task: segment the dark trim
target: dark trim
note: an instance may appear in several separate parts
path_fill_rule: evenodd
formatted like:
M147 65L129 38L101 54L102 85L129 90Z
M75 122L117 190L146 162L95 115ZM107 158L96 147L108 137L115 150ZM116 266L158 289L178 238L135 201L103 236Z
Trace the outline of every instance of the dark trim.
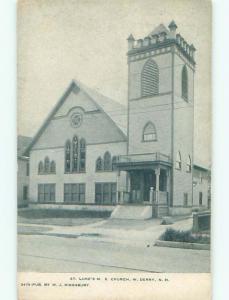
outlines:
M189 103L189 81L188 70L186 64L184 64L181 71L181 98L188 103ZM184 94L183 96L184 93L183 88L183 77L186 72L186 80L187 98Z
M17 156L17 158L18 160L29 161L29 157L21 156Z
M101 198L102 202L103 202L104 198L104 191L103 186L108 183L109 187L108 193L110 198L111 203L108 204L116 204L118 202L117 195L117 180L115 181L105 181L97 182L99 181L94 182L94 200L96 204L102 205L106 205L106 203L104 204L105 203L96 203L96 196L98 193L96 193L96 185L101 185L101 193L98 194L101 194ZM115 200L116 201L112 202L112 195L115 194ZM115 185L115 192L112 192L112 185Z
M115 170L95 170L96 173L103 173L110 172L108 173L115 172Z
M66 171L62 174L66 175L77 174L85 174L86 173L86 169L85 171L70 171L68 172Z
M127 112L127 146L126 153L128 156L129 152L129 130L130 124L129 126L130 115L129 117L130 113L130 103L129 105L130 97L130 66L128 62L128 97Z
M193 94L191 98L193 99L191 99L193 106L193 110L192 114L193 112L192 127L192 155L191 160L192 158L191 162L192 178L192 183L194 182L194 163L193 165L194 161L194 125L195 115L194 102L195 104L194 99L194 69L193 72L193 77L192 75L193 83L192 82L193 90ZM192 184L192 206L194 202L193 190L194 192L194 185Z
M136 98L129 99L129 101L135 101L144 99L158 97L166 95L168 95L172 94L172 91L168 92L167 92L155 94L144 96L143 96Z
M110 120L112 124L116 127L118 131L121 135L122 136L125 138L126 138L126 135L124 133L118 126L115 122L106 112L91 96L83 89L81 88L86 95L95 105L100 111L104 113L104 115L108 118L106 119Z
M184 206L185 205L173 205L173 208L191 208L194 206L190 205ZM197 207L198 207L198 206L197 205Z
M93 102L98 109L102 111L107 118L117 129L119 133L123 138L125 140L126 140L126 136L124 133L118 126L115 122L104 110L86 91L73 80L69 86L64 93L47 117L38 131L35 135L28 147L27 147L23 153L25 156L29 153L31 149L38 139L41 136L49 122L50 122L54 115L58 110L72 91L74 91L74 93L78 93L80 90L84 92L87 97Z
M170 49L166 51L161 52L163 51L158 52L160 53L155 53L147 52L145 52L150 54L144 57L138 58L137 58L134 56L136 55L128 57L128 63L142 60L144 59L153 58L160 55L160 56L162 55L171 53L171 50ZM134 57L134 60L131 60L130 57ZM162 47L161 49L163 49Z
M141 76L140 74L141 80L141 97L157 95L159 94L160 76L159 68L157 62L151 57L145 61L145 62L141 70ZM143 85L144 79L143 81L143 76L145 69L145 67L151 62L155 68L154 71L154 73L153 75L152 73L150 77L149 74L147 74L147 84L152 85L152 82L148 83L148 79L149 81L151 76L152 81L154 79L152 78L158 77L158 81L155 83L157 83L156 87L156 91L155 93L151 93L144 95L143 94ZM157 74L155 74L156 70L157 72ZM149 86L148 87L149 89Z
M173 207L174 189L174 167L174 97L175 99L174 94L175 94L174 87L175 86L174 81L174 46L171 50L172 61L171 76L172 81L171 83L172 87L171 100L172 107L171 112L171 122L172 120L171 129L171 154L173 167L171 168L171 172L170 176L171 180L170 201L169 206L172 207ZM175 162L175 166L176 168L176 164Z
M141 142L144 143L153 142L157 142L158 140L159 139L150 140L146 140L142 139Z
M150 50L154 50L159 49L170 46L177 46L178 50L189 60L189 62L195 66L196 63L195 63L194 59L185 52L185 51L178 43L175 39L168 39L162 42L157 42L156 44L152 44L147 46L143 46L140 48L133 49L128 51L127 54L128 57L134 54L138 54L146 52Z
M150 169L154 169L153 167L160 165L168 167L171 167L172 165L171 163L163 161L143 161L145 162L139 161L141 162L121 162L123 163L118 162L116 163L116 167L120 170L127 170L125 171L132 170Z
M72 91L79 93L80 89L78 86L77 87L74 81L73 80L64 93L58 101L47 117L38 131L35 135L28 147L26 149L25 148L24 155L29 154L30 151L33 146L42 134L44 131L46 127L51 120L53 116L64 102L71 92Z
M189 68L191 68L194 73L195 71L195 66L192 65L192 63L191 65L189 61L185 60L185 58L180 54L182 53L176 52L174 53L185 63L183 64L187 64Z
M39 200L39 186L44 185L44 186L47 185L45 186L50 185L48 186L53 185L54 187L54 200L52 201L44 202L46 203L50 202L51 203L55 203L56 201L56 183L52 183L48 182L46 183L38 182L37 185L37 203L41 203Z
M87 115L88 114L97 114L102 113L102 111L98 109L96 110L89 111L85 111L83 107L77 106L75 106L70 109L69 110L66 114L51 118L53 119L51 120L55 120L62 119L68 117L68 116L71 112L72 111L76 109L78 109L82 111L83 113L83 114Z
M142 141L143 143L147 142L145 143L152 142L157 142L157 132L155 124L151 121L147 121L144 126L142 132ZM149 125L151 124L153 126L155 133L156 138L154 139L148 140L144 140L144 137L145 133L144 133L148 125Z
M193 164L193 168L196 169L207 172L211 172L212 171L208 168L203 167L195 164Z
M99 142L101 143L87 143L87 147L89 144L89 146L96 145L111 144L116 143L126 143L126 138L125 140L117 141ZM30 151L48 150L51 149L63 149L61 148L65 149L65 146L56 146L54 147L50 147L38 148L34 148Z
M41 172L42 173L37 172L37 175L56 175L56 172L51 173L50 171L49 173Z
M84 204L86 200L86 183L84 182L78 182L72 183L72 182L70 183L64 182L63 187L64 185L63 192L63 199L64 203L70 204L74 203L75 204ZM83 194L84 196L84 202L80 203L82 202L76 201L66 201L65 198L65 185L77 185L77 189L78 193L74 193L78 195L78 199L79 197L79 196ZM84 185L84 193L80 193L79 190L79 185ZM73 194L72 191L70 194L72 199L72 194Z

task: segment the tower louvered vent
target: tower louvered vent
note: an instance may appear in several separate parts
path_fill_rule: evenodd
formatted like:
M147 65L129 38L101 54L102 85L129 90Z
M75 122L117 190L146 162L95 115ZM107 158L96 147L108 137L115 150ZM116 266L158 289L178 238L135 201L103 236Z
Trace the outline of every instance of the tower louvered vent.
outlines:
M142 73L141 83L142 85L142 96L144 96L155 95L159 93L159 70L157 64L152 60L148 60L144 66Z

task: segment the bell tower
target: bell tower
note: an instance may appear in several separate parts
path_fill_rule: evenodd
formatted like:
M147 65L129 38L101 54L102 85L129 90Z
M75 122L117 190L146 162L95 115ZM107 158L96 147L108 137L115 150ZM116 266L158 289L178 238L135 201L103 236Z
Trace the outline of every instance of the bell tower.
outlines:
M128 38L128 50L127 54L128 62L128 145L127 149L128 155L135 155L154 153L159 153L169 157L171 165L171 172L170 176L171 184L171 207L192 206L192 175L193 155L194 99L195 49L194 44L189 44L177 31L177 25L173 20L168 27L162 24L158 26L145 37L136 40L132 34Z

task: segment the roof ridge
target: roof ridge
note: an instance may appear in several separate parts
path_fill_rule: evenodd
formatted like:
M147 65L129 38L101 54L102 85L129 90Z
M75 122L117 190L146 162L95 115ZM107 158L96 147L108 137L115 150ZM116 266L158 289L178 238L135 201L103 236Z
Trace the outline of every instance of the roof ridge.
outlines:
M87 85L78 80L74 78L73 81L76 85L80 85L78 86L83 88L81 89L83 89L90 92L95 93L99 96L101 96L106 99L115 103L116 104L120 105L122 107L126 107L126 106L118 101L113 99L114 98L110 98L110 97L103 94L97 90L93 88L88 87Z
M73 79L66 89L62 96L60 98L56 103L36 133L29 144L26 148L23 153L24 155L28 154L28 153L42 133L53 116L66 99L71 91L72 91L74 87L83 90L91 99L99 109L101 109L114 124L119 130L122 135L126 138L125 127L127 126L120 126L115 120L111 113L104 107L104 103L105 102L101 103L101 97L105 98L107 103L112 104L110 103L115 104L119 106L119 108L121 108L125 109L125 106L118 102L112 99L107 97L100 93L91 89L84 84L79 81L75 79ZM95 94L97 95L95 98Z

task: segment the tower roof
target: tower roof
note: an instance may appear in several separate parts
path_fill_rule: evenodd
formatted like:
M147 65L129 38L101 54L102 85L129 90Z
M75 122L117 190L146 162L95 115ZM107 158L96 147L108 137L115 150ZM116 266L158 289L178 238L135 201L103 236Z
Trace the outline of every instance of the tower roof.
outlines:
M174 20L172 20L168 26L170 29L176 29L177 27L177 26Z
M165 33L169 34L169 30L166 28L164 24L160 24L160 25L153 29L148 36L150 36L157 35L161 33Z
M132 34L131 33L127 39L128 40L134 40L134 38Z

